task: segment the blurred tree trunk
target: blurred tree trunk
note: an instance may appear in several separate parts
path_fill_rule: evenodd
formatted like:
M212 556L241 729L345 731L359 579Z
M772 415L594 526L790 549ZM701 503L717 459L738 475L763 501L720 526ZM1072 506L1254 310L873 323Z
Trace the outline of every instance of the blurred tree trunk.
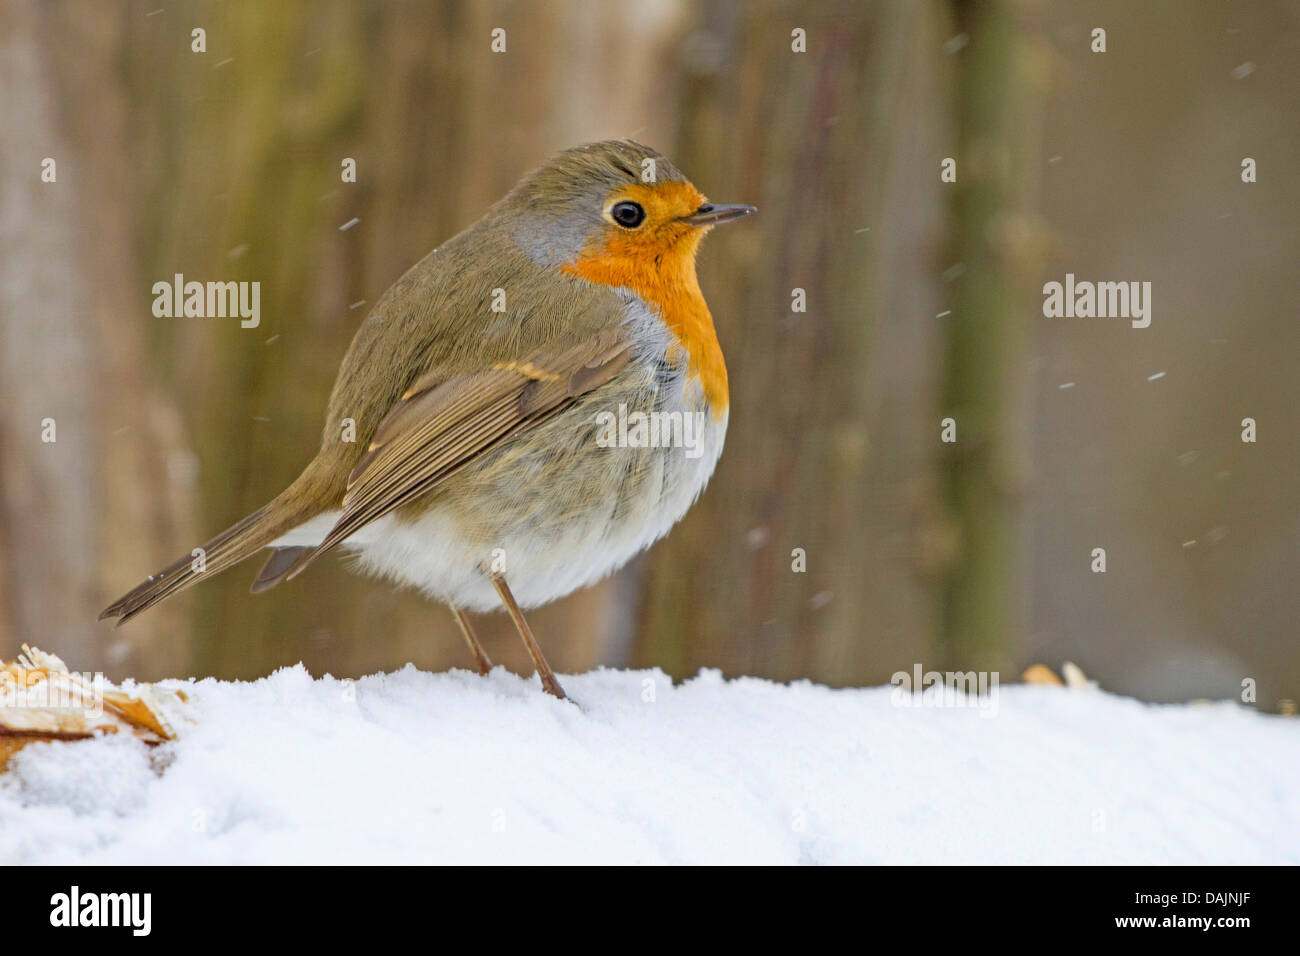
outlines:
M1027 478L1025 392L1033 300L1026 295L1025 277L1036 228L1028 212L1037 179L1043 82L1035 73L1030 14L1034 5L1026 0L959 0L953 4L957 30L969 40L960 53L956 87L957 180L952 189L953 256L951 313L946 322L947 331L943 415L956 421L956 443L945 445L945 490L957 532L957 551L944 584L939 664L997 670L1010 666L1024 629L1021 494Z
M672 155L711 199L743 202L762 195L757 218L719 231L702 252L701 276L726 354L732 385L727 448L708 492L650 559L637 659L683 677L706 665L737 673L783 677L798 673L841 684L880 678L915 658L915 646L932 631L933 581L925 574L924 550L939 511L929 428L936 402L932 256L941 225L938 181L921 184L914 170L931 162L943 138L944 107L933 61L942 56L938 7L900 3L807 5L706 3L684 48L680 135ZM882 383L909 378L907 389L887 405ZM790 30L805 29L809 53L793 52ZM792 311L794 289L806 293L807 312ZM877 351L874 342L882 340L897 351Z
M93 366L92 345L83 321L87 292L78 275L69 275L64 262L76 234L76 201L71 184L75 163L58 122L52 65L42 41L41 15L35 3L20 3L0 9L0 95L5 102L6 123L26 132L26 143L7 142L0 196L0 381L7 404L1 425L6 453L0 465L0 482L4 492L4 656L10 656L22 640L65 654L80 667L98 666L102 656L94 654L91 621L79 618L94 590L93 459L89 454L94 395L78 386ZM62 182L45 183L41 180L43 156L54 157ZM42 441L44 430L53 427L53 442Z
M139 324L123 319L139 307L129 195L133 177L126 131L125 95L115 63L123 48L119 9L99 4L48 6L20 1L0 9L0 91L6 119L5 165L0 183L0 381L9 410L0 425L4 555L0 555L0 656L10 656L23 640L64 656L73 669L106 668L119 675L131 671L132 653L147 648L153 673L182 670L188 654L181 617L171 608L127 632L112 634L95 616L111 597L124 567L149 568L160 542L176 537L176 517L188 511L185 485L168 479L182 450L175 414L149 385L149 357ZM55 159L56 182L41 182L43 158ZM57 441L41 442L41 422L53 418Z

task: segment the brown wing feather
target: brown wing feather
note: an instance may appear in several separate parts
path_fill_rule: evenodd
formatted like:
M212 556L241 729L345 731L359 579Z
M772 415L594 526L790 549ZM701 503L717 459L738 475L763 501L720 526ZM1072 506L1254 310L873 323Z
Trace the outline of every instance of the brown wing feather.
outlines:
M369 447L350 476L341 516L318 548L299 559L287 577L295 577L316 558L335 547L365 525L423 495L477 457L512 436L533 427L569 406L575 399L612 379L631 359L631 346L616 332L593 337L571 348L538 354L521 361L507 362L479 373L455 375L442 380L429 376L406 394L381 422Z

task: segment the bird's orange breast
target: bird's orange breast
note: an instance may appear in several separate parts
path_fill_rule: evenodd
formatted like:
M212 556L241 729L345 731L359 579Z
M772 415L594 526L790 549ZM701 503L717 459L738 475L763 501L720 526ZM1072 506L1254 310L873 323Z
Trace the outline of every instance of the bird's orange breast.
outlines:
M630 289L656 309L689 358L688 373L698 379L715 418L722 416L728 408L729 398L726 367L711 315L699 285L694 260L700 236L685 235L671 245L645 243L641 236L611 237L602 248L590 252L563 267L565 271L593 282Z

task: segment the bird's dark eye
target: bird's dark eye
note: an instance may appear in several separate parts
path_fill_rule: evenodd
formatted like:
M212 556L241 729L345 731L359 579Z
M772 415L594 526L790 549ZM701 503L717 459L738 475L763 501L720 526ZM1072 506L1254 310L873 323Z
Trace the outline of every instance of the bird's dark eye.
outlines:
M611 210L611 215L615 222L621 226L631 229L638 227L644 221L646 214L642 206L635 202L623 201L614 205Z

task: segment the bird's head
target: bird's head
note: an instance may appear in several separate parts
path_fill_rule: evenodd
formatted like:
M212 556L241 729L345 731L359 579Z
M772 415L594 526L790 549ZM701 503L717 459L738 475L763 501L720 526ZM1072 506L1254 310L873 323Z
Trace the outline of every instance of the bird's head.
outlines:
M694 280L694 258L701 239L713 226L743 218L756 210L750 205L711 203L671 162L651 148L623 139L565 149L524 178L501 203L513 220L515 241L533 261L606 284L638 289L648 284Z

